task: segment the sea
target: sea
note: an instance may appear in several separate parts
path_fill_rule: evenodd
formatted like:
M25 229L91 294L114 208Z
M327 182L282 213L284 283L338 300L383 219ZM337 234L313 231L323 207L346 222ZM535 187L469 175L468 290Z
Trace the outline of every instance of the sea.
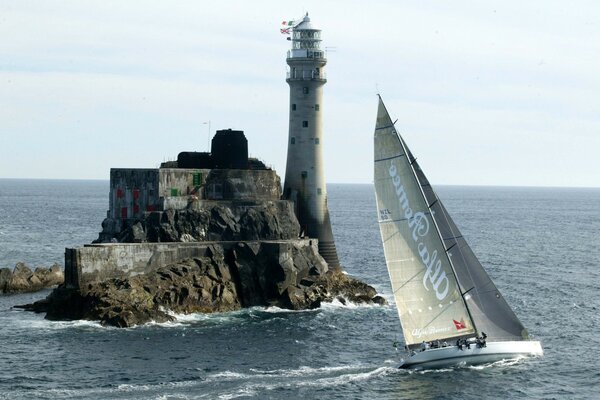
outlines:
M253 308L229 313L178 315L176 322L151 324L128 329L105 327L91 321L51 322L40 315L12 308L47 297L49 290L31 294L0 295L0 399L464 399L600 399L600 189L439 186L436 191L502 293L532 335L543 343L544 357L503 361L475 367L463 366L438 370L407 371L398 369L403 341L389 282L377 224L373 185L328 185L329 207L340 260L348 273L374 286L390 302L385 307L332 303L315 310L294 312L276 308ZM0 184L0 267L13 267L20 260L32 267L63 264L65 247L79 246L96 239L108 206L108 181L22 180L1 179Z

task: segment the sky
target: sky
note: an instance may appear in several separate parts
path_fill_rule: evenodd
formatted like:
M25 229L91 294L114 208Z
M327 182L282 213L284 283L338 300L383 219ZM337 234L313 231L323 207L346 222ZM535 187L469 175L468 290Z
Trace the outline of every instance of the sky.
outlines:
M307 11L314 25L321 29L328 60L322 109L324 120L323 146L326 178L329 183L369 183L373 181L373 134L377 105L376 93L380 93L397 126L432 184L600 187L600 3L591 1L384 1L107 1L56 1L0 0L0 178L108 179L110 167L155 168L163 161L175 159L180 151L207 151L209 129L243 129L249 141L249 152L285 176L288 129L289 88L286 82L286 52L291 45L279 31L282 20L299 19Z

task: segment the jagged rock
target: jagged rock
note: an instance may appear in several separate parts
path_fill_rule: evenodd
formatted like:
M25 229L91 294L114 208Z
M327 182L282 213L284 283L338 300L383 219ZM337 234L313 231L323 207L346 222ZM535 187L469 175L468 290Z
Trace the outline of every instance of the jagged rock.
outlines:
M58 285L63 283L64 279L64 275L59 265L55 264L48 269L41 267L35 268L34 275L38 277L44 287L48 287Z
M183 242L197 242L197 241L191 234L185 233L180 236L180 241Z
M337 298L358 303L384 303L372 287L346 275L339 270L328 271L323 259L318 255L316 246L272 245L268 243L240 243L224 255L220 246L211 246L204 257L198 257L155 269L147 273L126 278L92 282L77 290L60 287L52 292L45 300L21 307L33 311L47 313L46 318L54 320L71 319L99 320L102 324L125 327L152 321L168 321L172 319L171 313L205 313L230 311L252 306L274 306L295 310L316 308ZM319 275L309 275L310 270L319 272ZM304 261L297 265L293 263L293 259Z
M55 286L64 282L64 276L59 266L55 264L51 268L39 267L33 271L23 263L17 263L13 271L7 268L0 269L0 293L17 293L34 292L47 287Z
M178 210L157 211L146 213L142 219L125 224L120 232L111 237L110 230L116 228L117 224L112 220L107 218L102 222L103 230L95 243L110 242L115 238L121 243L150 242L215 241L284 240L297 238L300 234L300 227L289 202L281 201L258 201L251 204L224 204L209 203L193 208Z
M8 268L4 268L0 269L0 293L5 293L9 290L7 290L9 284L12 277L12 271Z

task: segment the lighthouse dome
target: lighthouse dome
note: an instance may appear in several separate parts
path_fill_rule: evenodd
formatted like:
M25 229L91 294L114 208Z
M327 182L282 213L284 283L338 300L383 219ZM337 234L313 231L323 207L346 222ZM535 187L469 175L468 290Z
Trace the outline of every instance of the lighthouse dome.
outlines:
M299 24L294 27L294 30L317 30L312 24L310 19L307 13Z

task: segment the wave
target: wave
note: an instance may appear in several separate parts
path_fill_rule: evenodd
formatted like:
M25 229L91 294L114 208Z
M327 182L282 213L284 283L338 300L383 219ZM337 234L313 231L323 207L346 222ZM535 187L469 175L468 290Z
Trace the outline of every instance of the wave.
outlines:
M342 302L337 298L330 302L322 302L320 309L325 310L353 309L373 309L390 308L390 303L388 300L388 305L382 306L378 304L360 303L353 302L342 296L344 302Z
M37 390L28 394L34 396L64 398L80 397L121 398L125 396L132 399L188 399L217 398L227 400L247 396L258 396L263 393L279 389L292 390L304 387L327 388L380 377L397 372L396 368L385 366L367 366L360 364L316 368L304 366L294 369L284 369L268 370L252 369L247 372L225 371L211 374L206 377L199 376L198 379L175 382L136 384L120 384L116 386L94 388Z
M96 321L83 320L63 321L53 321L45 319L40 315L30 314L30 318L19 318L29 314L19 313L17 318L11 318L13 327L31 330L31 329L38 330L54 330L77 329L99 329L103 330L118 329L118 328L103 325Z
M141 326L155 326L169 328L176 328L188 326L202 322L214 324L235 323L252 318L268 317L279 314L283 315L294 314L314 313L334 311L341 309L372 309L389 308L389 306L381 306L376 304L356 303L349 300L345 299L345 304L335 298L332 302L323 302L319 308L314 309L294 310L286 309L275 306L257 306L228 312L206 313L193 313L189 314L177 313L167 310L166 313L175 319L174 321L160 322L151 321Z
M482 370L494 367L508 367L516 365L521 364L529 357L526 356L519 356L515 358L505 359L486 364L474 365L467 366L468 369L477 370Z
M322 312L329 313L341 310L376 309L390 310L390 306L381 306L376 304L356 303L344 298L343 302L336 298L331 302L323 302L319 308L302 310L293 310L272 306L267 307L261 306L251 307L229 312L207 313L193 313L189 314L177 313L167 310L167 314L174 318L174 321L160 322L152 321L126 329L144 329L149 327L172 328L178 329L199 324L215 325L236 323L240 324L250 320L271 319L277 315L284 315L313 313L317 314ZM45 330L78 329L123 329L101 324L99 321L80 320L66 321L52 321L44 319L42 315L19 311L14 313L5 314L10 321L10 325L26 329ZM14 311L8 309L4 311ZM2 319L7 318L2 315Z
M360 364L348 365L324 367L316 367L303 366L293 369L287 369L265 370L251 368L247 373L231 371L225 371L212 374L206 378L206 382L219 381L228 381L252 379L263 379L284 378L288 379L294 377L310 377L327 376L319 379L328 379L330 375L342 372L361 371L370 367ZM396 369L390 367L379 367L368 373L371 374L375 371L379 371L382 368L385 370L390 369ZM351 373L346 373L332 378L337 378L341 376L352 375L356 375Z
M348 385L348 383L367 380L381 377L397 372L398 368L386 366L371 367L358 364L342 366L313 368L314 367L302 366L296 369L264 370L251 369L251 373L243 373L227 371L211 375L209 380L220 381L225 381L230 384L240 380L241 385L228 392L220 394L218 398L226 400L244 396L255 396L265 391L271 391L279 389L295 389L303 387L330 388L334 386Z

